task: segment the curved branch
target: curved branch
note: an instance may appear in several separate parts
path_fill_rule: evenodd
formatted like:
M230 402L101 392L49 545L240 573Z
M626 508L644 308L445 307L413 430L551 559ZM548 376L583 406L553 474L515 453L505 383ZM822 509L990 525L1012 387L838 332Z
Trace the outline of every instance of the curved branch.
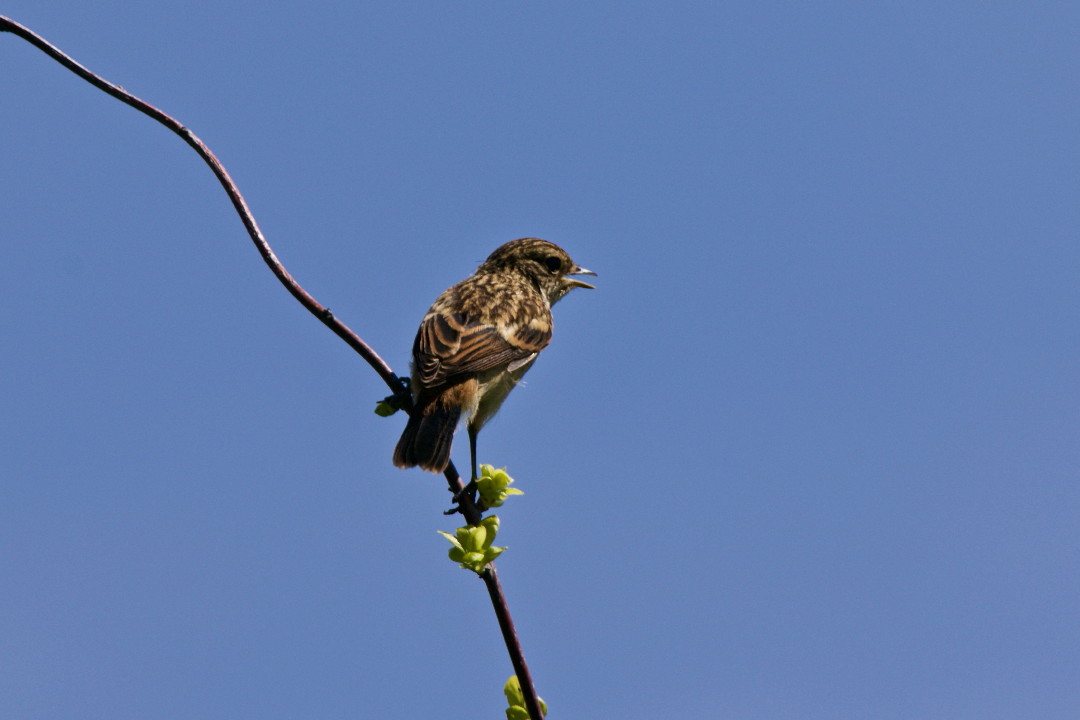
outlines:
M91 84L155 120L182 138L209 166L226 192L260 254L273 273L297 300L367 361L393 391L401 390L399 380L388 365L372 348L299 285L276 257L266 240L239 190L224 167L214 154L194 133L166 113L100 77L27 28L0 15L0 31L8 31L24 39Z
M265 238L241 193L224 167L211 150L188 128L164 112L92 72L37 34L7 17L0 15L0 32L9 32L25 40L92 85L152 118L182 138L208 165L224 189L262 258L281 283L303 306L358 353L380 376L393 393L400 392L408 383L395 374L390 367L365 341L299 285L278 259ZM537 719L543 718L531 678L494 565L492 563L482 576L487 586L514 669L520 682L530 716ZM481 514L464 491L464 483L451 463L444 473L452 492L461 499L460 509L467 522L474 525L480 521Z

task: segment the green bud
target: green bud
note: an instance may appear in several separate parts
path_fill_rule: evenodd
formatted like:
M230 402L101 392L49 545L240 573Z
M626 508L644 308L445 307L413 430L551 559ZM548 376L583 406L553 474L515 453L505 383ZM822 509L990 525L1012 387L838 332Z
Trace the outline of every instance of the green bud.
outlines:
M518 678L516 674L510 676L504 685L503 691L510 706L524 706L524 698Z
M498 516L490 516L475 526L464 526L457 529L454 535L438 530L453 546L448 552L448 557L463 568L481 574L488 563L505 551L506 547L492 547L491 543L495 538L499 524Z
M490 465L484 464L481 468L481 476L476 482L481 501L488 507L500 507L509 495L522 495L522 491L508 487L515 481L506 473L505 468L497 469Z
M388 417L396 413L399 408L395 407L384 399L376 403L374 413L382 417Z
M525 702L523 693L521 689L520 683L516 675L511 675L505 684L503 689L509 706L505 711L507 720L529 720L529 715L525 707ZM547 705L541 698L538 698L541 710L546 717L548 712Z

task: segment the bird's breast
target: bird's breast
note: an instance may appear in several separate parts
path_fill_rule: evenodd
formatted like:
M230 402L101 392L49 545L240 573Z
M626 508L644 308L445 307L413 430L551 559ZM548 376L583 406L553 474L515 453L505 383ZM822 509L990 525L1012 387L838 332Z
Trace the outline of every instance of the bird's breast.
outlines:
M535 353L527 358L505 366L480 373L478 377L479 385L475 410L468 413L468 426L477 432L496 414L504 400L532 365L536 358Z

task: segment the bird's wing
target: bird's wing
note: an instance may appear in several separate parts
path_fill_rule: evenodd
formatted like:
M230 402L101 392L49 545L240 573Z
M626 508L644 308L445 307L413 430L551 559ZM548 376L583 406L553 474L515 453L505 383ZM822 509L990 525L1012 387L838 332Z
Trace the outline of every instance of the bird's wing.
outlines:
M472 320L466 314L441 312L433 309L422 321L413 346L414 371L424 387L437 386L456 375L480 372L504 365L520 367L548 345L551 338L551 323L538 321L524 324L508 323L493 324Z

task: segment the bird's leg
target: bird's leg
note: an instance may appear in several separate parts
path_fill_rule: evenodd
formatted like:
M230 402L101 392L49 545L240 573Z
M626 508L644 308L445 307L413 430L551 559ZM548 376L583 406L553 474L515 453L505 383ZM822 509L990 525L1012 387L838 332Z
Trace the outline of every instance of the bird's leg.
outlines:
M453 495L452 499L455 504L460 503L461 498L468 495L482 512L483 508L476 500L475 495L477 488L476 481L478 477L476 454L476 443L478 430L468 424L467 429L469 437L471 464L471 477L469 482L464 488Z
M470 446L471 462L471 481L474 485L478 477L478 470L476 450L476 444L478 432L470 426L468 430Z

